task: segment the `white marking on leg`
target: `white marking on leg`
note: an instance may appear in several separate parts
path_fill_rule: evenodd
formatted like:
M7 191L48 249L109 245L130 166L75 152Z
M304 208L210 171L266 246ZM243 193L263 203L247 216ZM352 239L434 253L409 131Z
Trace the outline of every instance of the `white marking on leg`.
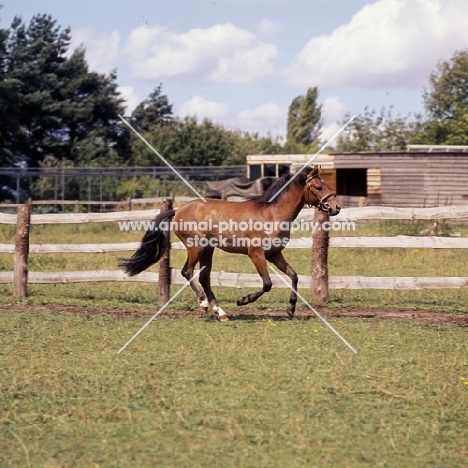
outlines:
M199 302L199 306L204 309L208 309L209 305L209 304L206 298L204 300Z
M214 306L213 309L218 315L218 317L220 321L224 321L228 320L228 318L225 312L222 308L218 306Z

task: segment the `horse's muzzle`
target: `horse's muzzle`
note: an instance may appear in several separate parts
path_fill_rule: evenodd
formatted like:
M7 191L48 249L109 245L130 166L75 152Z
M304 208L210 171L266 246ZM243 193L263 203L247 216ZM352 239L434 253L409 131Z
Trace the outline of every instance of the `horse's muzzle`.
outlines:
M339 214L341 210L341 208L337 203L334 207L328 204L329 203L324 203L322 206L323 211L325 211L331 216L335 216Z

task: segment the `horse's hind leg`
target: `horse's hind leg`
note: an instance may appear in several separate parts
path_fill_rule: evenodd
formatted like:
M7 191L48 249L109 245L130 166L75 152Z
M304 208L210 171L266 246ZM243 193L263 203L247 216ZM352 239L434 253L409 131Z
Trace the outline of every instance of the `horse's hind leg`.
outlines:
M272 286L272 282L267 268L264 249L260 248L249 248L248 254L255 266L258 272L262 279L263 285L263 289L261 290L243 297L240 297L237 301L238 306L247 304L255 301L266 292L270 291Z
M297 298L297 294L296 294L298 282L298 277L296 273L292 268L287 262L284 257L281 251L278 251L266 257L268 261L274 264L279 270L287 275L291 279L292 283L291 294L289 302L289 307L287 308L287 312L290 318L292 318L294 314L296 308Z
M214 249L210 248L205 248L201 256L200 261L200 267L205 267L201 270L199 279L202 286L206 295L208 301L214 310L218 315L219 321L227 321L228 317L224 311L219 305L217 300L211 288L211 284L210 277L212 265L212 261Z
M191 247L187 249L187 259L185 264L181 271L182 276L189 282L193 277L194 268L200 259L203 253L204 248L198 247ZM190 282L190 286L197 296L200 306L203 307L207 306L205 295L195 280Z

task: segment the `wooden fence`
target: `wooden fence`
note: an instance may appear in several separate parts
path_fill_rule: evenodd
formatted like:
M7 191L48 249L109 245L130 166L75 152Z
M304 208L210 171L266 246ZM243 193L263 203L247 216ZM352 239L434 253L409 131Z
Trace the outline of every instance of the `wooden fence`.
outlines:
M148 205L155 204L159 205L164 200L169 198L178 202L187 202L193 199L193 197L185 196L174 196L173 194L168 197L159 197L159 196L148 198L128 198L123 201L105 201L67 200L62 200L58 199L52 200L30 200L28 204L35 206L62 206L62 208L66 206L74 206L74 213L79 213L79 206L96 206L116 208L123 208L128 211L132 210L134 206L141 205ZM11 203L0 203L0 208L8 208L15 209L19 208L23 204Z
M36 224L74 224L94 222L147 221L153 219L161 210L124 211L109 213L100 213L30 214L30 205L21 205L18 210L18 215L0 213L0 224L17 224L16 244L0 244L0 252L15 254L15 271L0 272L0 283L14 283L14 295L20 297L27 294L27 283L70 283L81 282L116 281L160 282L160 292L165 290L164 296L160 294L161 300L168 295L168 284L185 284L180 271L169 268L169 261L163 262L164 271L158 273L146 272L132 278L127 277L122 271L106 270L47 272L27 272L27 257L29 253L41 254L54 253L89 253L134 251L138 248L139 242L91 244L29 244L29 226ZM317 300L325 300L328 296L328 287L335 289L413 289L468 288L468 277L377 277L355 276L328 276L326 261L317 256L311 265L312 276L299 276L299 284L303 287L307 285L312 288L313 297ZM383 237L330 237L321 235L321 237L292 239L287 248L311 249L314 242L316 251L326 242L325 251L329 248L434 248L468 249L468 238L405 236ZM332 219L336 222L356 222L364 220L396 219L401 220L438 220L447 219L468 220L468 206L441 207L424 209L372 207L343 209L339 216ZM261 279L255 274L212 272L212 285L238 288L253 287L261 287ZM317 216L318 211L304 208L297 220L314 221L321 220ZM287 287L284 283L273 275L272 279L274 287ZM172 242L171 249L183 249L181 242ZM161 277L166 277L164 288L161 288Z

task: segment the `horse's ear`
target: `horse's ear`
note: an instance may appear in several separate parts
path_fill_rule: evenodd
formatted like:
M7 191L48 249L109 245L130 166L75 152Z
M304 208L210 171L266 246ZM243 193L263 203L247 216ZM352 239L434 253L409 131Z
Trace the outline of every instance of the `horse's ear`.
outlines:
M318 175L320 174L320 170L319 166L315 165L312 171L312 174L310 175L314 176L318 174Z

